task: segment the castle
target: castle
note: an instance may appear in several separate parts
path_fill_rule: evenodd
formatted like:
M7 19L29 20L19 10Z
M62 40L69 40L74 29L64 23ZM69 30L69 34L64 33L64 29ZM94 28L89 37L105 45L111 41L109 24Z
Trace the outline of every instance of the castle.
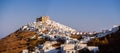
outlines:
M43 16L38 18L37 17L36 22L42 21L43 23L48 20L50 20L49 16Z

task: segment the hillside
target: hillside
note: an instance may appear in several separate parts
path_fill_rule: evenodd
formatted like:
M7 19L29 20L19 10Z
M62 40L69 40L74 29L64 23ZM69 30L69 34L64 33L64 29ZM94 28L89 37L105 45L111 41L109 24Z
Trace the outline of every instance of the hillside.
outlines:
M120 53L120 41L119 43L120 39L120 29L116 32L114 33L113 33L101 38L96 38L88 42L88 45L97 46L99 47L100 51L100 53ZM120 26L118 27L120 28Z
M70 33L71 32L75 31L75 30L69 27L54 21L50 20L49 17L46 16L45 18L44 15L41 19L41 17L37 19L36 18L36 22L32 22L25 25L21 27L21 28L7 36L1 39L0 40L0 46L1 50L0 48L0 53L19 53L23 50L25 49L29 49L29 50L33 51L33 49L37 46L39 45L37 44L42 44L46 41L50 41L50 38L54 37L55 34L57 37L58 32L60 35L60 33L64 35L64 32ZM45 35L43 36L47 38L45 39L39 37L43 37L39 35ZM57 42L61 44L60 42L62 41L58 39ZM49 35L53 35L51 37L47 36ZM78 39L80 37L79 35ZM55 40L54 38L53 40Z
M17 31L11 34L4 38L0 39L0 53L18 53L22 50L27 48L27 43L29 38L36 34L35 32L28 31L24 31L18 30Z
M108 30L105 30L101 32L96 33L84 32L79 32L72 28L64 25L52 20L50 20L49 16L43 16L41 17L36 19L36 22L31 22L21 27L21 28L14 32L4 38L0 39L0 53L69 53L67 52L76 53L100 53L98 52L103 53L111 53L116 52L114 53L120 52L119 50L120 48L119 44L120 38L120 26L114 25L116 26L112 26L114 27Z

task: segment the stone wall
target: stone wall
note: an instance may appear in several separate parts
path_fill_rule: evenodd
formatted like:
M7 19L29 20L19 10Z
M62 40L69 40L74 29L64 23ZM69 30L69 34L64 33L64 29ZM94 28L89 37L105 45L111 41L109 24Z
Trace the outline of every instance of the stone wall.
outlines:
M50 20L49 16L43 16L41 17L36 19L36 22L42 21L43 23L48 20Z

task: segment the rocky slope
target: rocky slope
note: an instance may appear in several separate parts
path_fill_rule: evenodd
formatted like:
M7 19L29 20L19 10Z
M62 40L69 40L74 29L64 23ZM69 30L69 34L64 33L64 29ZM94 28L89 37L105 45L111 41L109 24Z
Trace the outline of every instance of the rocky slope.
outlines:
M120 39L120 27L119 25L119 30L117 32L110 34L109 34L104 37L100 38L96 38L88 42L88 45L97 46L99 47L100 51L100 53L120 53L120 41L119 43Z
M22 50L27 48L28 44L27 46L28 40L28 39L37 33L30 31L25 31L17 30L17 31L11 34L4 38L0 39L0 53L18 53Z

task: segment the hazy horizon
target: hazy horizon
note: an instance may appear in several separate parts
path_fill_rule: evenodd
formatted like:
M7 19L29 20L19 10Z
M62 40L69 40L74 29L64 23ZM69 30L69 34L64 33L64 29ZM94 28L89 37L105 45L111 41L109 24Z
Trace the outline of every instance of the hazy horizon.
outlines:
M28 23L33 22L39 17L42 16L50 16L50 19L60 23L71 27L79 31L91 32L94 31L101 31L103 29L108 29L112 27L114 25L120 25L120 0L0 0L0 38L5 36L15 31L21 27L22 26Z

